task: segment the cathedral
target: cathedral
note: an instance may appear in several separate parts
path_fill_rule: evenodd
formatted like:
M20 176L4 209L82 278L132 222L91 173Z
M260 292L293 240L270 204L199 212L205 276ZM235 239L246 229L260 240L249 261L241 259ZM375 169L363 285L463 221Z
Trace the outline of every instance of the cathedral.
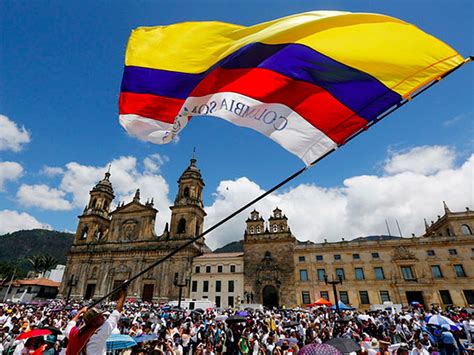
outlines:
M193 157L178 181L178 191L171 209L171 219L160 236L154 233L157 212L152 199L142 203L139 189L131 202L119 205L111 211L114 194L109 172L90 192L89 202L81 215L69 254L60 292L65 298L100 298L172 251L183 245L183 249L130 284L128 297L145 301L164 302L177 299L181 290L182 296L213 301L217 307L233 307L245 303L259 303L271 307L285 306L289 307L306 305L321 297L335 303L339 300L361 309L390 302L406 305L415 302L425 305L435 304L464 306L474 303L474 212L467 207L465 211L451 211L444 202L444 215L429 224L425 221L424 235L407 237L388 235L376 235L332 242L315 243L310 241L299 241L291 232L286 215L277 207L268 219L264 219L258 211L253 210L242 229L243 239L239 244L242 249L229 252L212 252L206 245L203 238L196 239L203 231L205 213L202 201L202 192L205 184ZM331 281L337 281L337 290L331 286Z
M179 188L174 203L170 208L172 212L170 223L165 225L162 235L155 235L155 219L158 212L154 207L153 200L142 202L139 189L131 202L119 204L115 210L111 210L114 194L109 171L105 176L90 192L89 202L80 217L72 246L68 255L67 264L60 292L64 297L89 299L102 297L128 279L167 254L202 233L204 219L206 214L203 208L202 193L205 184L196 163L196 159L192 158L189 165L178 180ZM164 301L177 298L179 289L175 285L189 278L193 258L209 250L203 239L199 239L166 261L131 283L128 292L129 297L150 301Z

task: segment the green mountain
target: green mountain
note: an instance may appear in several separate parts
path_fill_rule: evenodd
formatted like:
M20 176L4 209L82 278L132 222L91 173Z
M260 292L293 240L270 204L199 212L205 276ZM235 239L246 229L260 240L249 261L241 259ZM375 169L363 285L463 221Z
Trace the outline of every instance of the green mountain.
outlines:
M238 252L242 252L244 251L243 246L243 241L241 240L242 241L237 241L231 242L219 248L214 250L213 253L219 253Z
M4 265L9 265L18 267L24 273L33 269L31 264L27 261L27 257L31 257L39 255L49 255L57 259L59 264L66 264L66 256L71 246L73 239L73 234L61 232L39 229L33 230L22 230L0 236L0 263Z

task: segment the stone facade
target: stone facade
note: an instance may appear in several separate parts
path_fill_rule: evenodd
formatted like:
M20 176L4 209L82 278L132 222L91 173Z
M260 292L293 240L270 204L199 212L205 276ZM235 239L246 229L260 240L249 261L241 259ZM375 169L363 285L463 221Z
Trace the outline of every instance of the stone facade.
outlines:
M280 209L276 208L266 224L258 212L254 210L246 222L246 228L244 238L244 292L254 294L254 303L261 303L269 306L290 305L295 303L296 296L294 288L287 286L295 284L295 266L291 259L297 242L296 238L292 235L287 223L287 218Z
M201 233L205 214L202 203L202 191L204 183L194 157L179 180L179 190L173 205L170 228L167 223L161 236L154 233L156 213L153 200L142 203L138 189L132 201L126 204L122 203L114 211L109 211L114 195L109 173L91 190L89 202L79 220L72 247L68 255L67 265L60 292L65 297L99 298L105 295L123 282ZM174 284L176 280L189 278L193 258L209 250L203 240L198 240L155 268L131 283L128 293L130 297L151 301L164 301L177 298L179 290Z
M321 297L327 298L334 303L333 289L331 285L327 285L322 275L327 274L329 280L338 280L338 274L343 274L342 284L337 285L337 297L358 308L369 308L370 304L381 304L385 301L406 305L415 301L427 305L434 303L444 306L451 304L466 306L474 303L474 237L472 233L474 226L474 212L469 210L453 213L445 205L445 214L426 228L426 233L419 237L404 238L389 236L374 236L333 243L300 243L294 247L293 261L295 268L296 304L300 305L311 302Z

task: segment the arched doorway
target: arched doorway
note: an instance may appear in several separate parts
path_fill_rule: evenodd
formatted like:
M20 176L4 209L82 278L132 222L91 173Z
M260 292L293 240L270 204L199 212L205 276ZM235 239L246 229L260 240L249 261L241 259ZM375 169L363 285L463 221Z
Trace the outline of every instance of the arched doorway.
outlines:
M271 285L268 285L264 287L262 292L263 296L263 305L270 308L279 306L278 301L278 293L275 287Z

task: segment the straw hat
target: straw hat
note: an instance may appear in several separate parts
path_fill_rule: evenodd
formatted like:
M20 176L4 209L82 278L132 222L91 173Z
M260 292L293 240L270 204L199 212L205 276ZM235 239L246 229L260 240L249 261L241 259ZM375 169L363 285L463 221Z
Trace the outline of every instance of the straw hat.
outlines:
M370 346L373 348L379 348L379 342L376 338L372 338L371 343L370 341Z
M88 324L95 318L100 315L102 315L102 312L101 312L95 308L91 308L90 310L89 308L83 316L84 323L87 325Z

